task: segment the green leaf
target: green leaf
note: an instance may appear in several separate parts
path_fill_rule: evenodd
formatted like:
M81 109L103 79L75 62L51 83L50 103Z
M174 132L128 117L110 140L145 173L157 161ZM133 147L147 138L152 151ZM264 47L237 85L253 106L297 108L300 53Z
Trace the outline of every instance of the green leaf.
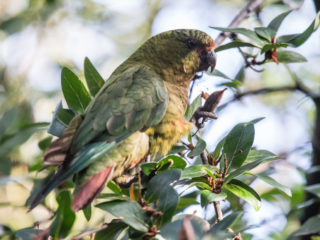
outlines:
M91 95L92 96L94 97L103 85L104 84L104 80L103 79L91 62L88 57L86 57L84 63L84 73L87 84L88 87Z
M222 158L221 162L221 166L224 166L224 161L228 160L227 161L227 168L239 168L245 160L250 150L253 143L254 137L254 127L252 122L245 123L241 123L236 125L229 133L225 138L225 142L224 143L222 152L222 156L226 155L226 159Z
M70 109L71 109L78 113L84 113L85 110L87 106L91 100L91 98L89 94L83 84L77 76L69 69L65 67L62 70L61 76L61 80L62 90L66 101Z
M140 165L140 167L143 173L147 176L149 176L152 171L154 171L155 167L156 169L157 163L155 162L146 162L148 163L144 163Z
M248 47L258 47L258 48L261 46L257 45L251 43L239 41L234 41L229 43L228 43L220 46L215 49L215 52L217 52L233 48Z
M60 101L56 108L51 122L49 127L48 132L49 133L55 136L59 137L72 119L75 115L73 112L67 109L63 109L62 104L62 102Z
M47 137L41 140L41 142L40 140L38 144L39 148L43 151L47 149L51 143L52 139L52 136L48 136L50 137Z
M261 54L262 54L272 49L280 48L281 47L285 48L289 45L285 43L272 43L264 45L262 49L261 50Z
M16 239L23 240L33 240L35 239L34 236L41 233L42 231L42 230L31 228L25 228L18 230L15 234Z
M235 195L249 203L249 204L253 206L253 208L257 211L260 209L261 205L261 200L259 196L256 192L256 191L246 184L236 179L232 179L229 183L223 185L223 189L225 189L231 192Z
M270 29L273 29L275 31L275 35L276 34L282 22L286 17L286 16L292 12L291 10L289 11L282 13L276 17L269 23L267 27Z
M195 198L185 197L180 197L179 200L177 207L176 211L177 210L179 212L183 211L186 208L192 205L198 205L199 203Z
M84 209L83 208L83 213L87 221L90 221L92 212L92 208L91 204L88 206Z
M187 164L185 160L181 157L176 155L168 155L168 156L162 159L156 164L158 169L160 170L162 166L167 165L169 162L169 168L174 169L174 168L181 169L183 170L186 166Z
M44 122L41 122L37 123L31 123L27 124L19 129L20 130L10 135L6 135L2 140L0 146L0 156L4 156L10 152L17 147L18 147L29 139L33 134L37 132L45 129L48 125L48 123Z
M220 71L216 69L211 73L209 72L208 74L213 76L220 77L225 79L232 80L232 79Z
M307 186L306 185L305 190L315 195L319 198L320 198L320 184L315 184L313 185Z
M137 202L132 200L124 201L118 200L114 200L114 201L99 203L101 204L96 205L96 207L101 208L101 209L110 213L114 216L121 219L122 221L130 226L135 229L142 232L147 232L149 227L149 220L145 212Z
M212 202L217 201L221 201L225 199L226 199L227 195L226 193L222 192L218 194L212 192L208 190L202 190L200 195L201 205L203 207Z
M270 160L274 160L275 158L269 156L265 156L267 157L258 158L258 160L252 161L247 164L244 165L228 174L224 181L224 183L228 183L230 181L234 178L241 175L250 170L256 167L263 162L270 161Z
M220 231L224 231L235 223L243 216L243 212L234 212L229 215L225 217L224 218L224 219L213 226L210 231L210 234L213 235L217 234Z
M226 86L232 88L238 89L239 86L242 86L242 83L236 79L235 79L230 82L226 82L216 85L219 86Z
M217 161L219 157L220 157L222 152L223 146L225 142L226 137L224 137L224 138L220 140L218 144L217 144L215 149L213 153L214 160Z
M188 106L186 111L185 114L185 119L189 121L192 117L195 111L201 106L202 102L201 94L197 96L192 103Z
M254 174L254 176L258 177L258 178L272 186L282 191L290 197L292 196L290 188L279 183L277 181L270 177L265 175L259 174Z
M205 169L205 168L215 170L217 170L217 168L209 165L204 165L200 164L202 165L194 165L186 168L182 171L182 175L181 177L182 179L187 178L194 178L208 175L208 174Z
M157 210L163 212L163 214L160 218L158 223L160 226L169 221L172 217L174 213L177 206L179 197L176 191L169 184L179 179L181 175L181 170L177 169L171 169L163 172L159 174L154 177L148 182L147 189L145 196L145 200L150 203L151 202L157 202Z
M286 63L307 62L306 61L308 60L305 57L300 54L296 52L292 51L280 50L282 51L278 51L278 55L277 58L279 62Z
M245 36L259 44L261 46L265 41L260 38L259 37L255 32L244 28L229 28L213 27L209 27L223 32L231 32L241 34Z
M57 201L59 206L57 211L56 212L55 220L53 222L50 228L50 232L52 236L56 239L61 238L65 238L68 234L70 232L75 220L75 214L71 208L71 195L69 191L61 191L57 197Z
M293 47L297 47L301 45L311 36L314 31L316 31L319 26L320 22L320 11L319 11L316 16L315 19L309 26L305 31L299 34L293 34L280 36L277 40L278 43L288 43L292 45Z
M118 240L118 238L123 231L128 227L128 225L118 220L112 220L112 222L108 224L107 228L103 229L103 230L96 233L95 236L94 240Z
M251 149L245 161L246 162L252 162L261 159L265 159L265 161L271 161L279 159L279 157L273 153L269 151L265 150L263 150Z
M205 149L206 147L206 143L203 139L199 138L198 137L198 141L194 149L193 149L189 152L187 156L190 158L193 157L200 155Z
M302 236L312 234L316 234L320 232L320 216L318 215L319 216L315 216L308 219L297 231L293 233L293 236L297 237L298 236Z
M175 145L175 147L174 145L168 153L170 155L177 154L185 150L187 150L187 147L183 145Z
M270 28L262 27L258 27L254 29L255 33L259 36L263 38L269 42L273 41L272 40L272 37L276 35L276 31Z
M109 183L108 181L107 187L112 191L115 193L121 193L121 188L116 184L114 182L110 181Z

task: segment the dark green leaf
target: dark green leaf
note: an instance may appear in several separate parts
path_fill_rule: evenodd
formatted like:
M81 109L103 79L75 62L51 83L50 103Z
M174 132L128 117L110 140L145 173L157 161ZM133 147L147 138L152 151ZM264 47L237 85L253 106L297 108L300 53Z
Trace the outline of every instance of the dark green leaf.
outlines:
M215 49L215 52L217 52L233 48L246 47L259 47L261 46L257 45L251 43L239 41L234 41L229 43L228 43L220 46Z
M80 80L72 71L65 67L62 70L61 76L61 80L62 90L66 101L70 109L71 109L78 113L83 113L91 100L91 98L89 94L83 84Z
M109 201L119 200L123 200L125 201L130 200L130 197L126 196L125 194L115 193L103 193L98 196L99 200L100 198L106 201L106 202Z
M40 122L38 123L34 123L28 124L23 127L20 128L19 131L15 132L15 133L8 136L3 140L3 138L0 147L0 156L3 156L7 154L15 148L19 146L25 142L35 133L41 130L44 130L48 125L49 124L44 122Z
M107 187L112 191L115 193L121 193L121 188L118 188L120 187L113 182L111 180L109 183L108 181Z
M202 190L201 193L200 197L201 201L201 206L203 207L212 202L216 201L220 201L226 199L227 195L226 193L222 192L219 194L214 193L208 190Z
M290 197L292 196L290 188L279 183L277 181L270 177L265 175L259 174L254 174L254 176L258 177L258 178L272 186L282 191Z
M245 67L241 67L235 77L235 80L237 80L242 84L244 80L245 76Z
M316 234L320 232L320 215L309 218L296 232L294 232L293 236L302 236L312 234Z
M96 207L101 208L101 209L110 213L116 217L121 219L122 221L130 226L135 229L142 232L147 232L149 227L148 217L147 216L145 212L137 202L132 200L124 201L118 200L114 200L114 201L100 203L100 204L96 205Z
M255 32L244 28L228 28L214 27L210 27L218 30L219 30L223 32L231 32L241 34L245 36L254 41L260 45L261 45L266 41L264 41L260 38L259 38Z
M50 232L52 236L54 236L55 239L60 238L65 238L68 234L70 232L75 220L75 214L71 208L71 195L69 191L61 191L57 197L57 201L59 206L54 220L50 228Z
M196 205L200 203L194 198L184 197L180 197L179 200L177 207L177 210L178 212L182 211L186 208L192 205Z
M197 96L194 100L188 107L185 113L185 119L189 121L192 117L195 111L201 106L202 102L201 94Z
M243 214L243 212L234 212L227 216L221 221L214 225L212 229L211 227L210 234L214 235L220 231L224 231L231 226L241 218Z
M249 204L253 206L253 208L257 211L260 209L261 205L261 200L259 196L256 192L256 191L246 184L238 180L234 179L228 183L223 185L223 189L225 189L231 192L235 195L249 203Z
M42 231L42 230L31 228L26 228L18 230L15 234L16 239L23 240L34 240L34 236L41 233Z
M225 138L226 140L225 136L224 138L220 140L218 144L217 144L215 149L213 153L214 160L217 161L220 156L222 152L223 146L225 142Z
M128 227L128 225L118 220L113 220L112 222L108 224L107 228L103 229L103 230L96 233L95 236L94 240L118 240L119 235Z
M216 85L219 86L226 86L228 87L237 89L239 86L242 86L242 83L236 79L235 79L230 82L226 82Z
M67 126L74 116L74 114L72 111L65 109L63 109L62 104L62 102L60 102L57 106L53 115L53 117L49 127L48 132L49 133L55 136L57 136L59 137Z
M264 45L262 49L261 50L261 54L262 54L272 49L280 48L281 47L285 48L289 45L285 43L272 43Z
M188 167L182 171L182 175L181 178L194 178L208 175L208 174L205 169L205 168L215 170L217 170L218 169L214 167L209 165L196 165Z
M320 184L313 184L315 185L310 185L305 187L305 190L309 192L314 194L315 195L319 198L320 198Z
M251 149L245 161L246 162L252 162L261 159L265 159L265 161L270 161L277 160L279 157L273 153L269 151L265 150L263 150Z
M163 214L159 220L159 224L160 226L167 222L171 220L177 206L179 197L176 191L169 184L179 179L181 174L181 170L177 169L170 169L159 174L152 178L149 182L147 186L147 192L146 190L145 200L148 202L153 202L157 201L157 210L163 212Z
M156 168L157 164L158 163L152 162L146 162L148 163L144 163L140 165L140 167L142 171L145 175L149 176L150 173Z
M271 42L273 36L275 36L276 32L276 31L270 28L262 27L258 27L254 29L255 33L259 36L263 38L269 42Z
M83 213L87 221L90 221L92 212L92 208L91 204L88 206L84 209L83 208Z
M232 79L220 71L216 69L211 73L209 72L208 74L213 76L220 77L225 79L232 80Z
M248 171L256 167L263 162L274 160L277 159L272 156L265 156L267 157L258 158L258 160L252 161L251 161L247 164L244 165L228 174L224 181L226 184L234 178L241 175L247 171Z
M305 31L299 34L293 34L280 36L277 40L278 43L288 43L295 47L297 47L301 45L311 36L314 31L316 31L319 26L320 20L320 12L318 12L314 20Z
M104 80L103 79L91 62L89 59L89 58L86 57L84 63L84 72L87 85L92 96L94 97L103 85L104 84Z
M269 23L267 27L270 29L273 29L275 32L275 34L278 30L282 22L286 17L286 16L292 12L293 11L288 11L283 13L282 13L276 17Z
M282 51L278 51L278 55L277 58L279 62L286 63L307 62L306 61L308 60L305 57L300 54L296 52L291 51L281 50Z
M52 139L52 136L48 136L50 137L47 137L41 140L41 142L40 140L38 144L39 148L43 151L47 149L51 143Z
M194 149L193 149L189 152L187 156L190 158L193 157L200 155L205 149L206 147L206 143L203 139L199 138L198 137L198 141Z
M224 166L224 161L227 161L227 168L239 168L245 160L250 150L253 143L254 137L254 127L252 122L248 122L246 123L241 123L236 125L229 133L225 138L225 142L224 143L222 152L222 156L226 156L226 159L222 158L221 162L221 166Z
M160 170L162 166L167 165L169 162L169 168L185 169L183 168L185 168L187 164L185 160L181 157L176 155L170 155L160 160L157 165L157 168Z

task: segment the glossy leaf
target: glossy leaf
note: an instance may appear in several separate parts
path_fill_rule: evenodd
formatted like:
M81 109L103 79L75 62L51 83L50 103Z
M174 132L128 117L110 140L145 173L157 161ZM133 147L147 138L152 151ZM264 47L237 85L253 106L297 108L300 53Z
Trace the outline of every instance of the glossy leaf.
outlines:
M296 232L294 232L293 236L297 237L298 236L302 236L312 234L316 234L320 232L320 215L309 218Z
M273 36L275 36L276 32L276 31L270 28L262 27L258 27L254 29L255 33L259 36L263 38L269 42L271 42Z
M31 228L24 228L19 230L15 233L16 240L17 239L22 240L34 240L34 236L36 236L36 235L41 233L42 231L42 230Z
M273 29L275 32L275 34L278 30L281 24L288 14L289 14L293 11L288 11L280 14L276 17L269 23L267 27L270 29Z
M243 212L234 212L229 215L223 218L223 220L219 222L212 227L210 231L210 234L214 235L218 233L220 231L224 231L235 223L243 216Z
M90 221L92 213L92 208L91 204L88 206L84 209L83 208L83 213L87 221Z
M221 155L224 143L225 143L225 138L226 140L225 136L224 138L220 140L218 144L217 144L215 149L213 153L214 160L217 161L218 159Z
M200 203L194 198L186 197L180 197L178 203L177 208L176 210L180 212L181 211L182 211L186 208L192 205L196 205Z
M223 185L223 189L225 189L231 192L238 197L241 198L253 206L253 208L257 211L260 209L261 205L261 200L259 196L256 192L256 191L246 184L238 180L234 179L228 183Z
M118 220L112 220L112 222L108 224L107 228L104 229L96 233L95 236L94 240L118 240L118 236L128 227L128 225Z
M202 190L200 195L201 205L203 207L212 202L217 201L221 201L225 199L226 199L227 195L226 193L222 192L218 194L212 192L208 190Z
M320 22L320 12L318 12L314 20L305 31L299 34L293 34L280 36L277 40L278 43L288 43L292 45L293 47L297 47L301 45L311 36L314 31L316 31L319 26Z
M254 137L254 127L252 122L245 123L241 123L236 125L229 133L225 138L225 142L224 143L222 152L222 156L226 155L226 159L223 157L221 161L221 166L224 166L224 161L227 161L227 168L239 168L245 160L245 159L249 152L253 143Z
M170 155L162 159L158 162L157 167L160 171L161 169L161 167L168 164L169 162L169 168L185 169L183 168L185 168L187 164L185 160L181 157L176 155Z
M313 184L315 185L310 185L305 187L305 190L315 195L319 198L320 198L320 184Z
M91 95L92 96L94 97L103 85L104 84L104 80L103 79L91 62L89 59L89 58L86 57L84 63L84 73L87 84L88 87Z
M207 73L210 75L226 79L231 80L233 79L229 77L220 71L216 69L211 73Z
M281 184L272 178L266 175L258 174L253 175L257 177L260 179L270 185L274 187L275 188L280 189L278 190L282 191L290 197L292 196L290 188Z
M62 69L61 78L61 82L63 94L68 105L70 109L71 109L78 113L83 113L91 100L91 98L89 94L83 84L80 80L72 71L65 67Z
M188 167L182 171L182 175L181 178L194 178L204 176L208 175L207 174L206 170L203 168L206 168L212 170L216 170L218 169L214 167L209 165L205 165L199 164L201 165L196 165Z
M198 137L198 141L194 149L193 149L189 152L187 156L190 158L193 157L198 156L204 151L206 147L206 143L203 139L199 138Z
M243 28L227 28L215 27L211 27L211 28L224 32L231 32L241 34L245 36L254 41L260 45L262 45L265 41L258 37L256 33L253 31Z
M262 54L272 49L281 48L279 47L285 48L289 45L285 43L272 43L264 45L262 49L261 50L261 54Z
M185 119L189 121L192 117L195 111L201 106L202 102L201 94L199 95L198 95L188 107L185 113Z
M114 201L99 203L101 204L96 205L96 207L101 208L101 209L110 213L114 216L121 219L122 221L130 226L135 229L142 232L147 232L149 227L148 222L149 221L147 216L145 212L137 202L132 200L124 201L118 200L114 200Z
M55 239L61 238L65 238L68 234L70 232L75 220L75 214L71 208L71 195L69 191L61 191L57 197L57 201L59 206L57 211L56 212L55 220L53 222L50 228L50 231L52 235L53 235Z
M140 165L140 167L142 171L145 175L149 176L150 173L156 168L157 164L158 163L152 162L146 162L148 163L144 163Z
M159 174L152 178L148 183L145 198L146 202L157 202L157 210L162 212L164 214L160 218L158 223L160 226L169 221L172 217L174 213L177 206L179 197L176 191L169 184L179 179L182 172L178 169L170 169Z
M296 52L292 51L280 50L282 51L278 51L278 55L277 58L279 62L286 63L294 63L301 62L305 62L308 60L305 57L300 54Z
M220 46L215 49L215 52L217 52L233 48L248 47L259 47L261 46L257 45L251 43L239 41L233 41L231 42Z
M245 161L246 162L251 162L264 158L266 162L267 161L270 161L277 160L279 157L273 153L269 151L265 150L263 150L251 149Z
M69 123L75 115L74 114L72 111L65 109L63 109L62 104L62 102L60 102L57 106L53 115L53 117L49 127L48 132L49 133L53 135L58 137L62 134L63 130L67 127Z

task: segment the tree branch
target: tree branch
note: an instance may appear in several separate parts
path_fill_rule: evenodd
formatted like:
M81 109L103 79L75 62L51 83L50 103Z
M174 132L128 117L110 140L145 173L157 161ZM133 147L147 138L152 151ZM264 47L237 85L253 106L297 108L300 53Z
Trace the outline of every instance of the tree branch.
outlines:
M216 214L217 220L219 222L223 219L223 215L220 204L220 201L216 201L214 202L213 202Z
M261 5L264 1L265 0L252 0L240 11L228 26L228 28L233 28L238 26L247 16ZM230 32L223 32L219 34L215 41L216 43L216 47L220 46L223 41L227 38L231 36L232 33Z

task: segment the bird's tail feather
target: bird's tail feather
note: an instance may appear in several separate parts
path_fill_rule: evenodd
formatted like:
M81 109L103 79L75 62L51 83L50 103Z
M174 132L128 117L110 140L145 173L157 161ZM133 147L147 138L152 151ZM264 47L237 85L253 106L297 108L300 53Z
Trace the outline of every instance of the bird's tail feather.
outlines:
M58 186L69 177L85 168L90 164L100 158L104 156L106 152L115 147L119 143L113 142L109 143L103 142L97 142L87 146L84 150L75 155L71 161L63 165L53 177L49 181L44 188L41 189L32 199L29 210L31 210L50 193L49 192Z

